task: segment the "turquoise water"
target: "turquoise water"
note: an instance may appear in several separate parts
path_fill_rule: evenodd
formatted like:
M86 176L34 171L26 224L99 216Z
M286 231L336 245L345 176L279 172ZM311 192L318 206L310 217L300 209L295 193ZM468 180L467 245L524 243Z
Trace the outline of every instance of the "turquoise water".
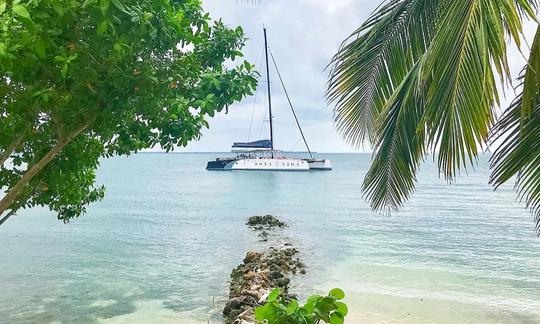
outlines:
M218 321L230 269L242 260L246 250L261 247L257 237L243 225L249 215L273 213L290 224L284 235L290 237L302 251L309 274L294 279L294 289L302 295L338 286L345 290L351 311L348 323L540 323L540 240L534 234L531 215L516 202L511 186L495 192L486 184L489 174L485 157L470 175L460 177L455 185L448 186L429 162L421 170L417 192L402 211L387 217L372 213L360 193L361 181L370 163L370 154L329 154L335 169L331 172L296 173L208 172L203 169L211 154L140 154L134 156L103 161L98 178L108 188L105 200L91 206L87 215L67 225L60 223L47 210L37 209L23 212L0 228L0 322L11 323L152 323L186 323Z

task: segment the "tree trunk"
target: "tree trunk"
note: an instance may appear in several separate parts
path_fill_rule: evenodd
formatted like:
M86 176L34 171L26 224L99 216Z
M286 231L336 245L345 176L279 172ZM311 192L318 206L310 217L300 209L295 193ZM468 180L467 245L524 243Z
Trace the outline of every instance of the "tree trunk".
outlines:
M20 133L22 134L18 135L0 156L0 166L4 164L11 155L16 149L24 137L24 133Z
M56 145L40 160L29 168L21 179L9 191L0 201L0 217L10 207L17 198L22 189L30 182L32 178L36 175L51 161L60 153L65 146L89 126L92 121L88 121L62 139L60 139ZM11 212L1 219L0 225L8 219L8 218L14 214Z

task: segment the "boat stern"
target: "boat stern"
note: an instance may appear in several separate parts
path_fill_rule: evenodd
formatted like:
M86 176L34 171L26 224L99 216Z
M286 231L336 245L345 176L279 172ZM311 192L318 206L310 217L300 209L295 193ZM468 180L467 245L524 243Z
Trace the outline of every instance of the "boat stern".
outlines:
M309 168L310 170L319 171L331 171L332 169L331 161L327 159L307 159L306 161L308 162Z
M233 160L223 159L215 159L217 160L208 161L207 163L206 170L213 171L217 171L226 170L228 169L227 166Z

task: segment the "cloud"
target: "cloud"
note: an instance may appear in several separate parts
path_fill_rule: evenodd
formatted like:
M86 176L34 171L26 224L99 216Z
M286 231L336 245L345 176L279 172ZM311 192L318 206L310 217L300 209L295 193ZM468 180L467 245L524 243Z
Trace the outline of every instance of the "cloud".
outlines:
M327 152L347 152L353 150L334 130L332 110L325 101L324 95L328 73L325 68L343 40L347 36L365 20L375 7L374 1L356 1L346 0L332 1L300 0L295 1L273 0L252 1L218 0L206 0L203 5L213 19L221 19L229 26L242 26L249 39L244 50L245 58L256 65L260 72L264 71L262 56L264 46L262 27L266 26L268 30L269 45L274 55L309 143L313 150ZM266 82L261 82L259 88L255 105L253 97L231 107L228 115L220 114L210 121L210 129L205 131L200 141L191 143L186 150L193 151L228 151L232 142L248 140L251 116L255 106L251 140L268 137ZM271 82L276 146L283 150L303 150L302 145L297 143L301 138L275 71L271 69Z
M327 104L324 97L328 72L325 68L343 40L367 19L380 3L380 0L329 0L204 0L203 5L213 19L221 19L229 26L242 26L249 39L244 50L245 58L256 65L260 72L265 71L261 61L264 46L262 27L266 26L268 30L269 45L274 55L312 150L322 152L349 152L354 151L352 147L343 141L334 128L332 110ZM228 115L221 114L210 120L210 130L205 130L200 141L191 143L185 151L229 151L232 142L250 140L269 137L267 124L266 83L260 82L256 103L253 97L247 98L242 102L231 107ZM275 71L271 70L272 77L271 81L274 119L275 123L275 142L278 149L287 150L303 150L302 146L298 143L300 136ZM517 49L511 48L509 52L510 65L515 76L526 62ZM531 40L535 28L534 24L526 24L526 33ZM513 91L507 89L507 96L503 101L503 107L513 98ZM253 113L253 120L250 137L250 121Z

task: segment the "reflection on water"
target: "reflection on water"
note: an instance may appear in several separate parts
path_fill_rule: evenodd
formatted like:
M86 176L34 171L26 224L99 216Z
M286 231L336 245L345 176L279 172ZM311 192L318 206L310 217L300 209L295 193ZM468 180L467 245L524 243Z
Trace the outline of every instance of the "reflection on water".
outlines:
M271 213L279 216L290 224L285 233L296 241L308 266L308 274L294 281L296 291L305 296L314 289L321 291L338 285L346 290L351 310L350 322L472 322L540 322L540 241L535 237L530 214L518 205L509 187L495 193L487 184L487 162L484 158L473 175L459 178L457 184L447 186L432 165L425 165L419 177L419 189L401 212L385 217L372 212L361 197L360 186L371 156L358 154L329 155L335 169L331 172L292 173L260 172L206 172L203 167L212 154L143 154L103 161L98 180L109 188L105 200L91 207L87 215L65 226L44 210L31 210L11 219L0 230L0 322L13 323L85 322L144 323L218 321L221 302L226 294L229 271L241 261L246 250L258 247L257 237L243 225L249 215Z

